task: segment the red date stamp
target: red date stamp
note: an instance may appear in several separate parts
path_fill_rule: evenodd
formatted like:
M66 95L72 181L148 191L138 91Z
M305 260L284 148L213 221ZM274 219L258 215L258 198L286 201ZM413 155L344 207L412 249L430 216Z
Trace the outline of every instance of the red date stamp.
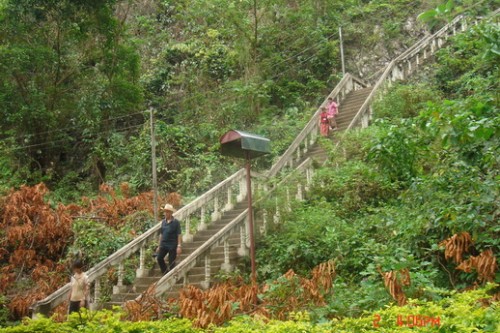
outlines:
M434 317L419 315L398 315L396 321L396 325L399 327L424 327L428 326L432 327L436 326L439 327L441 323L440 321L440 317ZM378 314L374 314L373 327L378 328L381 321L381 316Z

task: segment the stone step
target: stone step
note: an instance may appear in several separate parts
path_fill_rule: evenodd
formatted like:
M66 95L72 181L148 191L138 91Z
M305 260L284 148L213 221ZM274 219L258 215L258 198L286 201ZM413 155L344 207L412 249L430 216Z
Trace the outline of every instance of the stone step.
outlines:
M184 243L182 246L183 252L186 256L196 249L202 245L207 241L192 241L194 242ZM234 235L237 235L234 237L230 237L228 240L229 245L232 246L239 245L240 239L239 235L235 233Z
M348 96L339 107L339 111L340 113L343 109L344 110L353 103L357 103L364 102L369 94L368 92L367 94L359 95L354 97Z
M368 88L357 89L359 90L354 90L348 93L345 99L344 100L350 97L354 97L362 95L369 94L371 91L373 87L366 87Z
M193 242L198 242L202 241L205 242L215 235L223 226L220 226L222 227L216 230L215 229L213 233L198 234L194 235L193 240ZM229 237L230 240L234 238L239 235L234 234ZM187 242L183 244L189 244L192 242Z
M141 294L137 292L135 293L131 292L127 292L125 293L113 294L111 297L111 302L118 302L122 303L127 301L136 299L136 298Z

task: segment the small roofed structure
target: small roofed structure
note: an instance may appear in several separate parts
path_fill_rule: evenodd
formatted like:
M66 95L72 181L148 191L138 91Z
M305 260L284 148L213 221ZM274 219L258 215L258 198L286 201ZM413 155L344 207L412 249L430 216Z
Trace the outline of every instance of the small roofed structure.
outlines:
M222 155L251 159L270 153L270 140L261 136L242 131L232 130L225 133L220 139Z
M220 139L221 147L221 153L224 155L242 158L246 159L246 181L248 208L248 221L249 227L250 249L251 271L252 282L255 286L257 282L256 267L255 250L254 227L253 220L252 197L251 175L250 166L250 160L257 157L270 153L270 140L266 138L253 134L241 131L232 130L225 133Z

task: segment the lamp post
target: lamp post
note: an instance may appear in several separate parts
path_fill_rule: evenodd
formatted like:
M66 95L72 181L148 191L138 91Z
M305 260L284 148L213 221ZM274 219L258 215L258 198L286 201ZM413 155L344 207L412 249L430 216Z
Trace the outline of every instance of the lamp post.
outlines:
M252 281L255 285L257 281L255 253L255 244L253 218L252 199L251 174L251 168L250 163L251 159L270 153L270 140L266 138L245 132L232 130L225 133L220 139L221 147L221 152L223 155L236 157L245 158L246 180L247 194L249 231L250 245L251 275Z

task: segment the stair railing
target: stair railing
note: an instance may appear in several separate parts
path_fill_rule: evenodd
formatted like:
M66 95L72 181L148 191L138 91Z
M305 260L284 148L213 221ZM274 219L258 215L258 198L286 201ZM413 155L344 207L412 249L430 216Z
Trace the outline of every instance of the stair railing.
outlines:
M312 182L314 169L312 159L308 158L303 161L301 157L307 153L308 147L313 145L318 135L318 117L322 107L327 105L329 96L341 102L350 91L362 89L367 86L365 82L347 73L339 83L326 98L303 129L285 152L271 168L261 183L254 182L256 189L254 207L264 200L269 198L271 194L280 189L285 189L285 201L283 206L277 199L271 215L268 209L255 209L256 218L260 219L262 226L258 229L262 234L267 228L268 223L280 223L283 210L291 210L291 201L296 200L303 200L305 192L307 192ZM219 246L224 246L224 261L220 268L226 270L231 268L229 260L229 239L234 233L239 234L240 241L238 256L248 256L249 240L248 208L225 225L225 226L152 286L155 295L159 296L168 291L182 279L185 286L189 283L189 271L200 263L204 263L205 271L205 279L202 283L202 287L209 287L211 280L211 252ZM290 171L277 185L269 186L268 177L272 177L283 171L287 166ZM285 185L292 175L305 174L306 183L299 182L295 185Z
M273 220L277 224L280 219L280 209L288 209L293 196L298 200L302 200L303 194L311 184L313 171L311 158L301 162L302 157L317 138L319 129L318 118L321 108L327 105L330 96L340 103L348 93L369 86L366 82L347 73L336 87L323 102L310 120L285 152L273 165L266 176L274 177L287 166L299 173L306 173L306 185L298 184L294 193L287 192L285 205L276 204ZM175 215L183 224L185 242L191 242L196 229L204 230L210 221L217 221L223 212L231 209L236 202L241 202L246 195L245 171L242 169L225 180L178 211ZM365 117L370 114L369 109L377 91L385 84L389 84L397 79L403 79L419 66L420 60L432 55L442 46L448 37L466 29L467 23L464 16L460 15L447 25L431 36L425 37L390 63L386 68L363 105L347 129L353 128ZM210 284L210 252L217 246L224 245L225 258L223 268L229 266L229 237L238 231L240 235L240 247L238 253L245 256L248 252L248 235L247 210L245 210L186 258L175 268L159 280L155 285L156 294L159 295L170 289L181 278L188 282L187 272L201 260L205 262L205 284ZM157 238L160 227L159 223L87 271L90 282L93 282L94 298L98 299L100 294L100 279L112 266L118 266L118 283L113 289L114 294L123 291L124 261L139 253L139 266L136 273L138 277L145 276L146 271L144 263L147 246ZM40 313L45 315L68 298L70 285L67 284L31 307L32 315ZM261 186L263 198L280 186L274 186L270 191L265 184ZM269 218L264 208L261 217L265 226ZM362 126L367 125L367 121L362 121ZM290 177L286 177L280 185Z
M282 214L286 211L291 211L291 204L293 200L303 200L305 192L309 190L312 183L314 170L311 157L301 161L301 157L316 140L319 130L318 117L322 107L327 105L329 96L341 102L348 93L369 86L365 82L347 73L336 87L323 102L303 129L285 152L273 165L267 174L267 177L273 177L289 167L292 171L282 178L279 183L269 188L270 183L265 178L263 183L258 185L259 192L255 196L259 198L255 203L257 207L263 200L270 198L272 193L279 191L284 191L284 202L279 202L277 197L271 222L270 210L265 208L255 209L256 218L263 222L259 229L261 233L265 232L268 223L280 223ZM240 232L240 246L237 253L242 256L248 255L249 231L247 216L248 211L245 210L220 230L171 271L154 284L155 295L159 296L169 290L182 278L185 284L189 283L188 271L200 262L205 262L205 276L204 287L209 287L211 280L210 263L211 251L224 244L224 253L228 253L228 240L231 235ZM449 25L444 27L431 37L426 37L393 61L388 65L361 109L366 109L368 102L374 97L376 92L387 79L396 80L400 74L394 72L396 65L409 59L416 59L417 66L419 64L418 57L421 52L425 53L426 48L431 48L429 55L431 55L444 44L439 38L447 38L449 30L456 34L458 24L462 24L460 29L465 30L466 24L461 16L453 20ZM294 184L289 184L293 176L305 177L305 183L299 181ZM227 255L221 268L230 267ZM353 119L348 128L353 127L357 120ZM355 118L361 117L359 111Z
M245 169L241 169L231 176L178 211L174 215L182 222L184 231L183 242L191 242L196 231L206 229L209 222L219 220L224 211L229 211L235 203L243 201L246 197ZM157 293L161 293L167 290L182 278L186 284L188 280L187 272L200 260L204 260L206 271L210 269L210 258L209 254L212 249L222 244L224 248L225 257L223 267L229 267L229 244L227 240L235 230L239 231L240 243L238 254L242 256L248 255L249 236L246 221L242 221L246 211L228 224L201 247L179 263L175 268L156 283ZM157 240L161 224L159 223L87 271L88 276L93 290L93 298L97 300L101 298L101 277L106 274L111 267L117 267L118 282L113 288L114 295L123 292L128 288L124 285L124 264L127 259L139 254L139 263L136 273L136 277L142 277L147 276L149 270L145 268L146 253L149 245ZM329 96L341 102L349 92L366 87L367 83L347 73L324 101L304 128L295 139L287 150L272 167L266 178L282 171L285 166L292 168L300 162L302 157L314 143L318 135L318 118L321 108L327 105ZM32 316L39 314L47 315L56 307L65 301L69 297L70 284L68 283L50 295L32 305L30 309ZM312 164L310 159L299 169L306 173L308 182L312 181ZM256 195L257 201L272 192L264 183ZM274 221L279 220L279 206L273 216ZM210 280L210 273L206 272L206 281Z
M328 98L332 98L340 104L348 93L354 90L358 90L366 87L369 85L362 80L348 73L347 73L338 84L320 105L310 120L305 126L283 154L278 159L272 166L267 175L269 177L274 177L287 166L292 169L302 160L302 156L306 153L311 145L314 144L319 133L319 116L322 108L328 105Z
M178 211L174 215L181 221L184 233L183 238L184 242L191 242L196 230L205 230L210 222L218 220L224 212L232 209L235 203L243 201L246 197L245 169L241 169ZM146 277L149 271L145 266L146 253L149 246L153 243L156 248L161 222L156 225L121 248L104 260L94 266L86 272L92 285L93 299L100 299L101 293L101 277L106 274L111 267L117 267L118 282L113 288L113 294L122 293L127 288L124 284L124 263L128 259L139 255L139 263L136 272L137 277ZM46 315L53 309L68 299L70 288L69 282L50 295L32 305L30 309L33 316L39 313Z
M380 88L381 89L389 88L394 81L399 80L403 80L408 77L419 68L423 61L432 56L443 46L448 38L466 30L469 21L465 15L458 15L449 23L432 35L423 38L389 63L380 77L374 85L372 90L359 110L349 125L347 130L357 127L364 128L368 126L372 111L371 106ZM475 20L471 22L474 26L479 21Z
M235 234L239 235L240 243L238 250L238 255L243 257L248 255L249 241L249 236L248 209L245 210L219 230L216 234L211 237L158 281L150 287L156 296L160 296L168 291L182 279L184 285L189 284L189 271L200 263L204 263L204 273L205 279L201 284L203 288L208 288L212 282L211 279L212 272L211 257L212 251L221 246L224 246L224 261L221 266L221 270L230 271L232 268L229 258L229 238ZM258 186L258 192L255 197L260 198L254 202L254 207L259 206L259 203L269 198L271 194L279 189L285 189L286 193L285 202L283 206L276 201L276 208L272 217L272 223L280 223L280 210L291 210L291 204L293 200L303 200L303 194L308 190L312 180L314 170L313 167L312 159L307 158L291 173L282 179L278 185L269 189L265 184ZM258 209L254 208L255 217L260 221L261 227L254 230L261 234L265 233L268 225L271 221L271 215L267 209ZM306 184L299 182L295 185L287 185L292 175L298 174L305 174ZM143 296L141 295L137 300Z

